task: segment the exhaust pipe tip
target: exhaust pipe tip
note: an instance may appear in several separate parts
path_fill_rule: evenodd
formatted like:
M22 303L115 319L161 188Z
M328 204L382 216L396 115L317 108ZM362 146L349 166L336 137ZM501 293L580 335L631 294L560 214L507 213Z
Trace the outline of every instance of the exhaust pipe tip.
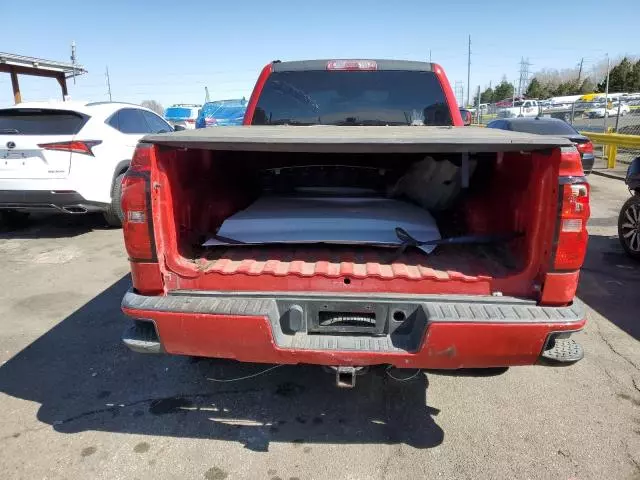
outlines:
M83 214L87 213L87 209L85 207L79 206L70 206L66 207L62 207L62 209L65 213L74 214Z

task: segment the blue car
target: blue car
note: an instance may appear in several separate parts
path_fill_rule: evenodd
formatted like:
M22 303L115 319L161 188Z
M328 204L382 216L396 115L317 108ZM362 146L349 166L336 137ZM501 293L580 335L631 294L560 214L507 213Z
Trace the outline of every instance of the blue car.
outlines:
M203 128L217 126L229 126L242 125L247 105L247 101L243 98L238 100L224 100L208 102L203 105L196 121L196 128Z

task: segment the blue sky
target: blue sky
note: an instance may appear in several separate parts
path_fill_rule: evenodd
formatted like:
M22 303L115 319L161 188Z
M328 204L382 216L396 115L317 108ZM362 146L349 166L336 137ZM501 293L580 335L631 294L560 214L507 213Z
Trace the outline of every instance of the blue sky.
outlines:
M1 11L2 25L0 51L65 61L69 58L71 40L76 42L78 60L90 72L69 83L72 99L97 101L108 99L104 71L108 65L114 100L137 102L152 98L167 106L173 103L201 103L204 98L204 85L208 86L212 99L248 96L262 66L274 59L290 60L308 58L390 58L428 60L430 49L433 61L443 66L452 84L460 80L466 87L467 35L472 37L471 90L500 80L504 73L512 81L517 80L520 57L529 57L532 72L544 68L564 68L574 66L584 57L586 70L609 54L614 57L624 54L640 54L637 32L640 4L639 0L619 0L613 8L606 8L602 1L540 0L535 2L491 1L363 1L357 0L291 1L200 1L155 0L151 2L112 0L105 1L25 0L21 2L2 1ZM59 98L59 89L55 80L21 77L24 101ZM0 73L0 105L11 105L13 100L9 75Z

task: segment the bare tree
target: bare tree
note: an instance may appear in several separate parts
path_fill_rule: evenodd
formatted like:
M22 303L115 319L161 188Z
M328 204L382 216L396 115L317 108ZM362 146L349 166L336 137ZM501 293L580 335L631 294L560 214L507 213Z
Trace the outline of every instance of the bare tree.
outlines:
M142 106L151 110L161 116L164 114L164 109L160 103L154 100L145 100L141 102L141 106Z

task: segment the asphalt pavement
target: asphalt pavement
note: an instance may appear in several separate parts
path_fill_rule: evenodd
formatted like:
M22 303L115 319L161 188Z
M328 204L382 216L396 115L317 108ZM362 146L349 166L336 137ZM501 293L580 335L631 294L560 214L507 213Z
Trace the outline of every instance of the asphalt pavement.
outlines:
M129 352L118 341L126 322L119 311L120 300L130 282L120 231L104 229L98 217L50 217L37 219L20 229L0 232L0 261L4 268L0 283L0 470L3 478L197 479L216 480L248 478L273 480L422 478L640 479L640 267L624 255L615 235L618 211L628 194L621 181L592 175L592 214L589 250L578 293L588 306L588 326L578 337L587 352L584 360L567 368L521 367L508 370L420 374L402 383L388 376L407 374L376 369L358 379L355 390L336 389L333 376L314 366L284 366L246 380L226 381L261 373L266 366L165 356L145 356Z

